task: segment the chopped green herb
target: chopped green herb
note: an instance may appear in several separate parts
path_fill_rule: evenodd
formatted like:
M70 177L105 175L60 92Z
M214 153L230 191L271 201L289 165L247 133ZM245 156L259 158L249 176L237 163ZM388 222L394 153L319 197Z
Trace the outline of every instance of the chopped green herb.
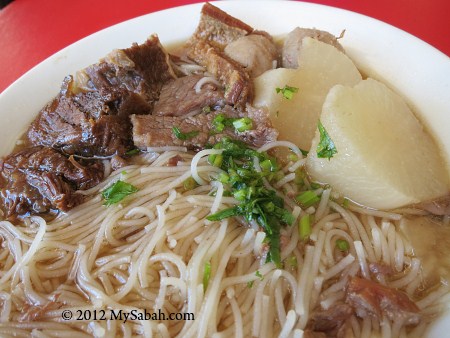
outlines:
M213 119L212 123L215 131L217 133L223 132L226 126L227 127L234 127L235 131L241 132L249 130L253 128L253 120L247 117L241 118L229 118L227 117L223 114L219 114Z
M284 98L290 100L293 98L293 94L298 92L299 89L295 87L290 87L292 86L285 85L285 87L284 88L280 88L278 87L275 89L277 94L281 92Z
M221 167L223 159L223 156L220 154L212 154L208 156L208 162L212 165L217 167Z
M307 190L296 196L295 200L301 207L305 209L311 206L320 201L320 197L316 195L315 191Z
M349 243L345 240L341 239L338 239L336 242L336 247L341 251L348 251L350 247Z
M251 289L253 287L254 281L250 281L247 283L247 287Z
M261 274L259 270L258 269L255 273L256 276L260 278L260 280L263 280L264 278L262 274Z
M287 259L287 265L291 267L297 267L298 265L297 257L294 255L293 255L288 258Z
M217 176L217 180L225 184L224 196L227 192L241 202L233 207L219 211L206 218L211 221L219 221L228 217L241 216L248 222L254 221L264 229L269 249L266 260L274 262L277 267L281 267L280 244L280 231L282 226L291 225L295 219L288 210L284 209L284 200L273 190L266 188L263 179L278 176L283 174L275 160L266 153L261 153L248 147L241 142L225 138L212 148L217 149L222 149L221 160L216 164L224 171ZM259 173L254 167L253 160L255 156L259 159L262 169ZM216 163L217 157L209 159L210 163Z
M207 114L208 113L212 112L211 111L211 107L210 106L206 106L202 108L202 112Z
M288 156L288 160L294 162L298 161L298 156L294 154L289 154Z
M124 199L125 197L134 193L138 191L138 188L128 183L118 180L112 185L103 191L102 194L103 199L105 200L104 205L109 206L113 204L117 203Z
M237 207L230 207L232 208L225 209L218 212L212 215L207 216L207 220L212 221L219 221L223 219L238 215L238 211Z
M310 182L311 188L314 189L318 189L323 187L324 186L319 183L315 182Z
M299 225L299 235L301 240L304 241L308 240L311 233L311 223L310 216L308 213L300 218Z
M126 152L125 155L131 156L139 153L141 151L137 148L133 149L132 149Z
M211 266L210 262L206 262L204 267L203 278L203 288L204 292L205 292L208 286L211 274Z
M237 119L232 122L234 127L236 131L240 132L244 132L245 131L250 130L253 128L252 119L248 118L249 117L245 117L243 118Z
M310 151L308 151L301 149L300 150L303 156L307 156L309 152Z
M185 191L188 191L193 189L198 186L198 185L194 178L192 177L188 177L183 183L183 187Z
M322 124L320 120L319 120L318 124L318 128L320 135L320 140L318 145L317 146L317 156L320 158L327 158L330 160L337 152L337 150L334 143L331 139L329 135L326 130Z
M199 131L193 131L186 133L181 132L179 128L174 126L172 129L173 132L176 138L182 140L187 140L192 138L198 135L199 133Z

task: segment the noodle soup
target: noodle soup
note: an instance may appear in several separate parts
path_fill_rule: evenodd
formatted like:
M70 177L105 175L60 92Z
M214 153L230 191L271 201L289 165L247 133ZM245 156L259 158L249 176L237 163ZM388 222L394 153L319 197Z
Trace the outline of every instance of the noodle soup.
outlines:
M104 179L90 188L76 190L84 202L48 221L36 216L1 223L3 272L1 276L2 296L2 335L28 335L125 336L158 334L162 336L264 336L299 337L304 335L351 336L423 336L428 326L441 312L448 293L447 285L436 276L424 283L422 271L426 261L415 248L416 241L406 229L408 222L423 219L438 223L437 227L448 227L448 214L432 216L425 208L406 206L389 211L366 208L348 199L328 184L316 182L305 169L307 159L297 144L281 139L250 145L226 139L193 151L188 141L200 135L176 125L179 130L171 130L175 144L140 146L140 152L122 156L127 160L115 169L109 158L77 158L75 163L88 167L91 161L101 161ZM242 116L218 118L219 114L210 120L215 129L247 127ZM198 66L184 60L173 59L173 68L187 76L200 73ZM175 315L184 320L147 320L144 313ZM130 321L118 316L119 311L130 314ZM218 85L209 79L198 87ZM215 114L211 112L194 112L189 118L202 114ZM212 76L199 69L204 79ZM257 205L254 196L265 201ZM73 318L66 317L69 310Z

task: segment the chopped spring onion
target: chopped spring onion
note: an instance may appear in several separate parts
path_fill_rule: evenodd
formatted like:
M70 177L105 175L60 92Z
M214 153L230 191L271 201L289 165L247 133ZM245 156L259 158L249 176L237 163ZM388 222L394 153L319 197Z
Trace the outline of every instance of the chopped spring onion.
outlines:
M197 182L195 181L193 177L188 177L183 183L184 190L187 191L191 190L198 186Z
M224 131L225 127L234 127L234 128L237 132L241 132L249 130L253 128L253 120L247 117L241 118L229 118L227 117L223 114L219 114L213 119L212 123L214 128L214 131L219 133Z
M283 175L283 171L279 170L276 161L266 153L257 151L248 147L241 142L225 138L212 147L216 149L222 149L221 160L216 163L217 157L208 158L209 162L217 165L224 171L216 179L224 184L224 195L228 193L235 197L240 203L233 207L219 211L206 218L211 221L219 221L228 217L241 216L248 222L256 222L266 233L266 241L269 245L269 250L267 254L267 261L274 262L277 267L281 267L280 242L280 232L282 226L290 225L295 221L292 213L285 209L283 199L277 195L275 191L267 188L263 179ZM261 172L256 171L253 164L254 157L258 158L263 169Z
M204 292L205 292L208 286L211 274L211 264L210 262L206 262L204 267L203 276L203 288Z
M180 140L187 140L192 138L198 135L199 133L199 131L193 131L185 133L181 132L179 128L174 126L172 129L173 132L176 138Z
M317 156L320 158L327 158L330 160L337 152L337 150L334 143L325 129L320 120L319 120L318 124L318 128L320 135L320 140L318 145L317 146Z
M253 287L254 281L250 281L247 283L247 287L251 289Z
M308 213L300 218L299 225L299 235L301 240L304 241L308 240L311 233L311 223L310 216Z
M350 247L349 243L345 240L341 239L338 239L336 242L336 247L341 251L348 251Z
M210 106L206 106L202 108L202 112L205 113L209 113L211 112L211 108Z
M223 159L223 156L220 154L213 154L208 156L208 162L212 165L216 167L221 167Z
M315 192L310 190L307 190L296 196L295 200L301 207L305 209L315 204L320 201L319 195L318 197Z
M124 199L125 197L134 193L138 191L138 188L128 183L118 180L112 185L103 191L102 194L103 199L105 200L104 205L109 206L113 204L117 203Z
M236 120L232 122L234 127L236 131L241 132L248 131L246 130L251 130L253 127L252 119L248 118L249 117L245 117Z
M286 262L287 264L287 266L292 267L297 267L298 265L297 257L295 255L291 255L293 256L288 257Z
M293 94L298 92L299 88L293 87L287 85L286 84L284 88L280 88L278 87L275 89L277 94L281 92L284 98L290 100L293 98Z

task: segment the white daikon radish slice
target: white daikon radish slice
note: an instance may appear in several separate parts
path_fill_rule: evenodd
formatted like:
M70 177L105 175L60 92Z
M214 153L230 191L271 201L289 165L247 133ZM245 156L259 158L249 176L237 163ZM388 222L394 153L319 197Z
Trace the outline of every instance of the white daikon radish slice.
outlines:
M307 159L307 170L314 180L331 184L333 188L343 195L365 206L382 209L390 209L443 196L449 192L449 178L439 151L431 136L425 132L422 125L417 119L401 97L381 83L372 79L366 79L352 88L340 85L335 86L328 95L324 104L320 120L338 152L331 159L317 157L317 148L320 138L318 129Z
M351 60L343 53L333 46L310 38L304 38L299 58L300 69L278 69L267 71L255 79L255 94L254 105L258 107L266 106L269 111L271 120L275 128L279 130L280 134L279 138L293 142L301 148L306 150L310 148L324 100L330 89L337 84L354 85L361 81L361 75ZM287 86L299 89L293 94L291 99L285 98L282 92L277 93L276 88L282 89Z

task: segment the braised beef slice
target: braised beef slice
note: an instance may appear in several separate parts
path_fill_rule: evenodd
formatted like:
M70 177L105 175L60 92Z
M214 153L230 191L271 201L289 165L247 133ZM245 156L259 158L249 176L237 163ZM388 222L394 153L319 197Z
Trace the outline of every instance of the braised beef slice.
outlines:
M352 277L348 282L346 294L346 302L354 308L358 316L373 315L381 318L383 314L392 320L399 319L404 320L406 325L415 325L419 323L421 318L418 307L406 294L399 290L385 286L369 280L357 277Z
M207 2L202 8L200 22L193 36L195 40L198 39L210 41L213 46L223 49L227 44L240 38L252 32L253 28L238 19L233 17L227 13Z
M60 95L44 108L33 122L27 133L28 139L32 145L40 145L59 149L65 153L83 156L108 156L116 154L122 155L132 146L131 139L131 126L128 118L128 114L139 113L138 105L132 105L134 95L127 92L121 96L120 91L105 94L95 91L73 95L69 92ZM71 82L70 76L64 81Z
M314 312L311 316L307 324L307 331L318 334L322 333L325 334L325 337L342 337L345 330L343 326L348 318L353 314L353 309L349 305L345 304L339 304L334 306L327 310ZM316 337L316 335L312 334L312 337Z
M115 50L109 54L99 62L88 67L82 71L88 76L88 88L95 90L106 90L106 92L119 88L125 89L141 97L148 105L143 113L151 111L154 102L158 99L160 90L163 84L171 79L177 78L171 66L169 55L161 45L157 35L153 35L142 45L134 44L130 48L121 50Z
M153 112L154 115L170 116L182 116L194 112L201 112L204 108L211 109L217 109L225 105L224 98L224 94L222 89L217 87L213 82L207 82L201 87L199 92L196 92L195 87L200 80L205 77L202 75L191 75L168 81L162 88L159 99L156 103Z
M59 149L65 153L86 157L101 156L123 155L132 146L131 135L131 126L128 116L134 114L145 114L150 113L154 103L158 99L160 90L164 83L176 77L170 65L169 56L161 46L157 37L152 35L143 45L134 44L131 48L114 51L99 62L77 73L75 81L69 76L64 81L59 95L42 110L29 129L27 135L32 145L41 145Z
M253 125L254 129L243 132L236 132L231 128L226 128L219 134L214 133L213 119L220 113L230 118L242 117L242 113L229 107L225 107L224 109L207 114L199 114L194 116L184 117L178 117L146 115L133 115L131 119L133 126L133 139L135 146L144 149L147 147L174 146L184 146L190 149L199 149L203 148L208 144L213 144L218 142L225 136L240 140L248 144L258 147L268 142L275 141L278 135L276 130L272 128L266 113L262 111L252 108L248 108L248 114L253 120ZM173 131L173 127L177 127L182 133L199 132L194 137L183 140L177 138Z
M250 79L249 75L241 65L227 56L222 52L215 48L205 40L197 40L191 39L191 43L187 45L187 56L197 63L205 67L207 71L215 76L225 87L225 98L227 103L232 105L243 106L248 102L251 102L253 98L253 83Z
M1 194L2 208L8 218L29 213L44 213L52 209L66 211L78 204L82 201L81 195L73 194L76 189L87 189L98 184L103 177L103 170L100 164L83 165L77 162L72 158L67 158L52 148L39 147L31 147L9 155L2 162L0 175L1 179Z

